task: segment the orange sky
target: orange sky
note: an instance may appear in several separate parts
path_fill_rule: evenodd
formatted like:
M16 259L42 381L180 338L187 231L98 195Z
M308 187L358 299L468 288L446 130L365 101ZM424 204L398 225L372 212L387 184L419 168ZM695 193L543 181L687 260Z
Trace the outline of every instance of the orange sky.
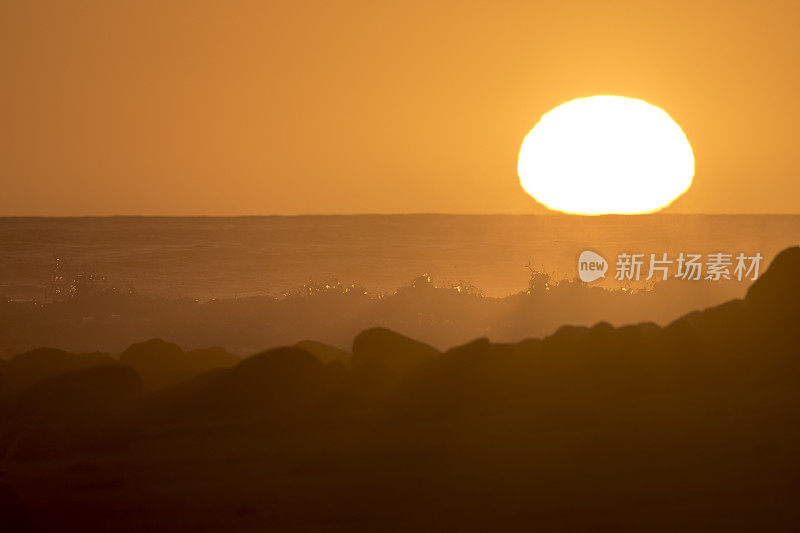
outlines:
M521 190L516 173L517 154L523 137L546 111L567 100L598 94L614 94L643 99L666 110L682 127L694 149L697 173L691 190L669 209L675 212L734 213L800 213L800 58L799 5L758 2L441 2L158 1L44 2L28 1L0 3L0 215L95 215L120 214L219 215L326 213L533 213L545 211Z

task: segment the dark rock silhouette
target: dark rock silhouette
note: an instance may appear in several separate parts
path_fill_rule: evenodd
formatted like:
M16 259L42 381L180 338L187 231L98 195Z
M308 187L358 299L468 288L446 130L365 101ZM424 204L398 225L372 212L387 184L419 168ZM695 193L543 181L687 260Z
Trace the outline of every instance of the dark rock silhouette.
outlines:
M295 347L304 350L313 355L323 363L338 363L347 368L351 366L352 354L333 346L315 341L306 340L295 343Z
M133 368L141 375L148 390L154 390L179 383L211 369L232 366L241 360L219 348L213 348L186 353L178 345L159 339L152 339L131 346L120 354L119 360L121 364L127 365Z
M15 408L17 416L23 414L27 419L41 422L42 417L63 423L67 417L93 417L106 413L110 413L129 403L142 392L142 381L138 374L130 367L118 366L98 366L80 369L47 378L32 385L16 397Z
M783 315L784 319L791 321L796 319L797 303L800 299L800 258L800 247L793 247L783 251L777 255L767 271L749 288L745 301L750 304L774 315ZM782 319L774 316L772 318Z
M147 409L159 417L169 416L199 418L249 415L256 412L260 415L292 419L319 402L341 378L340 374L332 370L306 351L291 346L269 350L242 360L234 368L213 370L202 374L188 382L155 395Z
M241 358L227 352L224 348L218 347L210 347L212 348L197 349L187 352L187 358L191 367L196 371L201 372L217 368L224 368L233 366L240 362Z
M231 372L221 380L216 391L220 396L220 404L226 398L231 407L245 409L250 407L290 409L307 406L327 391L325 368L321 362L308 352L297 348L286 347L273 349L245 359L233 368Z
M39 380L81 368L105 365L113 365L117 363L109 354L99 353L76 354L53 348L38 348L13 357L6 366L4 373L7 378L7 386L12 390L19 391Z
M150 339L150 340L132 345L119 355L120 363L134 368L143 378L148 388L155 389L174 384L192 377L194 370L190 365L185 353L178 345L158 339Z
M353 340L353 354L352 365L354 372L360 373L367 372L386 372L395 375L403 375L419 365L439 354L437 350L429 346L384 328L372 328L361 333Z

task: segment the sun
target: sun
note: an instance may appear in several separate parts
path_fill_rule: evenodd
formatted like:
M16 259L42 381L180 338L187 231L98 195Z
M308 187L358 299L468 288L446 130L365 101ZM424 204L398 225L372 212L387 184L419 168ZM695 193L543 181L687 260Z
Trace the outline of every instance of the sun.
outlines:
M568 101L545 114L523 141L519 156L518 171L522 186L530 195L551 209L569 213L590 215L647 213L661 209L669 204L690 187L694 173L694 158L690 144L679 126L661 109L641 100L616 96L594 96Z

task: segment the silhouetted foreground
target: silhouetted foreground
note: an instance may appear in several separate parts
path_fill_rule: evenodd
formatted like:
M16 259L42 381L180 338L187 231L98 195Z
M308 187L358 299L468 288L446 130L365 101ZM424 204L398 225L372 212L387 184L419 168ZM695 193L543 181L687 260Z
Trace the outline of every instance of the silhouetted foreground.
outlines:
M104 354L75 354L49 349L34 350L0 364L2 388L0 512L2 530L89 531L403 530L646 531L799 531L800 525L800 247L782 252L744 299L688 315L662 329L650 323L614 328L602 322L591 328L563 327L550 337L498 345L482 339L443 352L385 329L369 329L354 338L352 354L314 341L273 349L240 361L220 348L191 352L157 339L134 345L117 358Z

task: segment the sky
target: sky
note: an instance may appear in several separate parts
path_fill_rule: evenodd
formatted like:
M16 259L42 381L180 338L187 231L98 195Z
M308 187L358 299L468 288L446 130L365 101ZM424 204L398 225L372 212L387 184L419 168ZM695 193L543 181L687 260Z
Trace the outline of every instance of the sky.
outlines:
M800 213L800 135L800 31L800 4L771 2L452 2L152 1L47 1L0 1L0 216L345 214L354 213L542 213L547 211L520 188L516 161L523 138L546 111L575 98L606 94L642 99L665 110L682 128L695 152L695 184L666 211L680 213Z

